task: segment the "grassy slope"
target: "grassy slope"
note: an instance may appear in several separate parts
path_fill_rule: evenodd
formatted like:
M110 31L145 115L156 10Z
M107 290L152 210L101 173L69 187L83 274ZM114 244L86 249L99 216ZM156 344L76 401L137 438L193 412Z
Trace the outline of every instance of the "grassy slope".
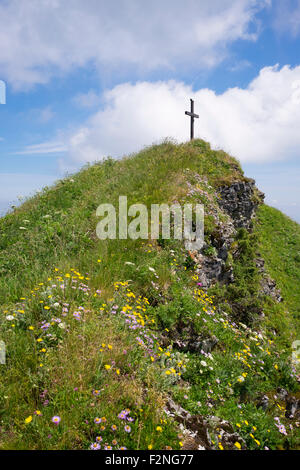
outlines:
M211 151L208 144L202 141L178 146L168 143L152 147L120 161L109 160L85 169L33 198L0 221L0 263L1 335L7 346L7 364L0 369L1 436L0 443L1 448L88 448L98 435L103 439L101 445L125 446L131 449L180 447L184 441L175 424L162 413L166 396L171 395L193 413L216 414L230 420L245 440L248 448L296 446L293 432L286 441L274 425L273 411L283 420L283 412L273 400L274 409L269 415L256 408L255 403L260 393L272 394L278 385L294 390L296 386L287 361L289 352L276 351L276 343L262 325L260 337L249 328L239 328L198 287L193 265L179 242L99 241L95 236L97 206L103 202L117 203L118 195L127 195L129 205L136 202L148 204L181 200L187 197L188 181L195 185L194 172L205 176L212 188L204 187L213 194L217 186L244 178L237 162L222 152ZM167 332L179 323L193 323L196 331L204 336L217 335L219 343L212 357L205 358L205 367L201 362L204 357L173 351ZM126 431L118 413L128 407L131 411L130 433ZM206 219L206 237L213 228L212 220ZM200 193L187 199L206 203ZM63 418L58 426L50 421L55 414ZM93 423L96 417L106 418L99 424ZM215 435L215 446L222 446Z
M102 285L111 285L111 280L123 275L123 253L119 262L105 264L106 273L95 267L93 262L98 254L110 261L110 250L127 251L127 243L100 243L95 240L95 228L98 221L95 215L96 209L100 203L110 202L117 205L119 195L128 195L128 205L137 202L147 204L172 201L184 194L188 188L182 183L185 179L184 171L188 168L207 176L209 182L212 183L241 178L241 172L236 161L222 152L212 152L207 144L197 140L193 145L178 146L168 143L145 150L134 156L119 161L107 160L103 165L96 165L83 170L72 178L60 181L56 186L31 199L0 221L0 301L17 300L22 294L24 288L47 276L47 270L56 265L63 267L73 263L78 269L86 270L96 275ZM26 230L19 229L25 226Z
M293 327L296 328L296 337L299 337L300 319L300 290L298 287L300 283L300 226L295 222L275 208L264 205L259 209L258 216L258 230L260 242L260 249L262 256L265 260L267 269L279 287L283 296L285 305L294 318Z

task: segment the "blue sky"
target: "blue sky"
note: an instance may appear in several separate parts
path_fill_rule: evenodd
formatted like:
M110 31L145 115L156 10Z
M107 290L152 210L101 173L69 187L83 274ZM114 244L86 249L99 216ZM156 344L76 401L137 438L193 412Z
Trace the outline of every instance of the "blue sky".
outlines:
M0 104L0 212L6 211L18 196L26 196L90 161L109 155L117 158L166 137L182 141L189 138L189 123L183 112L189 105L189 98L194 96L196 111L201 117L196 123L195 135L210 141L214 148L223 148L239 159L247 175L256 179L258 185L266 194L266 201L300 222L300 0L184 0L172 0L144 2L137 0L97 0L64 2L60 0L0 0L0 79L6 83L6 104Z

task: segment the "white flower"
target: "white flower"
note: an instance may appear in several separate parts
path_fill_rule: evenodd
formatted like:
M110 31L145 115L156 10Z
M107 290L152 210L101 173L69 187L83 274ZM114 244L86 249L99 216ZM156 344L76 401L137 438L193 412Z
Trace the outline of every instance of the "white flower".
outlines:
M128 262L128 261L123 264L127 265L134 266L135 264L136 263Z
M22 227L19 227L20 230L26 230L26 227L20 226Z
M155 269L151 267L147 268L152 272L155 272Z
M52 305L56 308L57 308L61 305L57 302L56 302Z
M8 321L13 321L15 319L13 315L7 315L6 318Z
M203 360L200 362L202 366L206 367L207 365L206 361Z
M62 329L65 329L66 327L65 323L61 322L59 324L58 322L58 327Z

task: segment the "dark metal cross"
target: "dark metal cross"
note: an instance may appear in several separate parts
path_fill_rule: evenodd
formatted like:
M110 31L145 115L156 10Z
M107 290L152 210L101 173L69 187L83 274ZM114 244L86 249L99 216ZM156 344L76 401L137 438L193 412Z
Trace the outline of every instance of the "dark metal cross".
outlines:
M190 134L190 139L193 140L194 138L194 120L195 118L199 118L199 115L195 114L194 111L194 102L191 98L190 100L191 104L191 111L185 111L185 114L191 117Z

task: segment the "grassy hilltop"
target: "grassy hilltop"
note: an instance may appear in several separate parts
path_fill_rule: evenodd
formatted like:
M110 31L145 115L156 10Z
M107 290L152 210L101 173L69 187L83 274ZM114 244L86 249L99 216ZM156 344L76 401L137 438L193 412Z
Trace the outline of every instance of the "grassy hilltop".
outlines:
M164 449L197 448L202 442L191 430L189 423L166 411L172 401L189 412L200 426L200 417L207 420L210 437L209 448L223 449L299 448L299 428L295 422L285 417L285 402L277 392L278 387L299 398L299 387L291 359L291 344L299 335L300 227L278 211L265 205L260 206L251 230L238 230L227 261L233 269L235 283L220 285L216 283L205 291L199 283L197 265L179 240L98 240L95 231L98 220L95 209L102 203L113 203L117 208L119 195L128 195L128 204L143 203L199 202L214 209L218 207L218 189L237 181L247 181L238 162L224 152L211 150L209 144L200 139L191 143L178 145L168 142L147 148L137 154L118 160L109 159L85 168L33 197L0 220L0 338L6 345L6 364L0 364L0 449L87 449L91 448ZM260 272L256 265L257 255L265 259L265 268L280 289L283 301L279 303L260 292ZM174 344L191 336L202 341L217 337L217 343L211 351L200 353ZM206 255L215 250L209 244L216 231L215 218L208 212L205 217ZM233 442L228 443L212 417L218 417L228 421L234 436ZM269 398L267 410L259 404L262 396ZM246 318L239 318L239 306L247 313ZM220 221L227 217L220 212Z

